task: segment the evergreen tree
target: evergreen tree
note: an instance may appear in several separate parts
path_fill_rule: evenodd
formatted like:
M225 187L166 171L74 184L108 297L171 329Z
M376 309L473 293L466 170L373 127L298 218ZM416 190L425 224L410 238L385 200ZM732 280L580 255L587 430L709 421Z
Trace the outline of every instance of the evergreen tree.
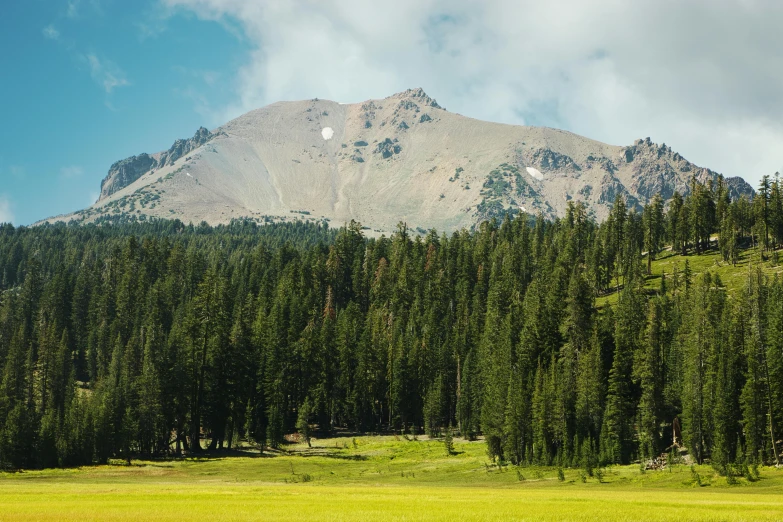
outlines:
M644 247L647 252L647 275L651 274L652 270L652 261L656 256L661 247L664 236L664 230L663 201L659 194L656 194L651 202L645 206L643 215L644 231Z

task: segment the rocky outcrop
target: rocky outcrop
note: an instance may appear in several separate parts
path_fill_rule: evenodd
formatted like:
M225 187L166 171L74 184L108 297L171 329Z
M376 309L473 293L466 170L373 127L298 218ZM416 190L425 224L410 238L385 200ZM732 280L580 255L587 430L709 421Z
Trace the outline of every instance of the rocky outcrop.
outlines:
M193 150L199 147L211 139L213 136L206 128L200 127L191 139L179 139L171 146L169 150L161 153L157 168L170 165Z
M623 184L611 174L607 173L602 178L599 184L598 198L597 201L599 204L612 205L617 195L623 195L627 201L628 197L628 192Z
M658 145L652 141L648 138L636 140L634 144L623 149L617 162L626 163L633 174L633 180L628 189L642 201L649 200L658 193L666 202L676 191L685 196L690 192L690 181L694 176L699 183L716 182L720 175L713 170L697 166L688 161L665 144ZM732 200L742 196L752 197L754 192L751 186L741 178L726 178Z
M430 97L422 88L416 88L414 89L409 89L400 93L393 95L392 98L414 99L421 105L446 110L439 105L435 99ZM416 106L416 112L418 112L418 106Z
M110 168L107 177L102 180L101 185L101 195L99 200L103 199L129 185L148 172L157 164L157 160L146 153L142 153L116 162Z
M543 172L556 171L581 171L580 166L570 157L547 148L541 148L533 151L526 156L530 167L532 166Z
M399 154L402 150L401 146L397 143L397 139L386 138L386 139L378 144L375 151L376 153L381 154L382 158L385 159L391 158L395 154Z
M744 196L751 198L755 193L754 189L741 177L727 177L725 180L731 199L734 200Z
M180 158L212 139L215 135L205 128L201 126L191 139L179 139L166 151L153 155L143 153L115 162L110 168L107 175L101 182L101 193L99 201L124 188L131 184L148 172L173 164Z

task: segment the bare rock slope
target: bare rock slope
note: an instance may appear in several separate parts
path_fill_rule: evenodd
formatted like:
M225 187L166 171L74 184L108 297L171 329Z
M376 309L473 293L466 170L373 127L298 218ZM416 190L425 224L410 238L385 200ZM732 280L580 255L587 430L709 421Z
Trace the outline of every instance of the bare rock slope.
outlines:
M354 218L375 231L391 231L401 220L416 228L450 231L472 226L485 218L520 212L562 215L569 200L584 201L599 220L606 216L617 193L631 205L644 204L658 192L668 199L676 190L686 194L692 176L703 182L717 177L718 173L694 165L666 146L639 139L629 147L612 146L557 129L489 123L448 112L419 88L385 98L350 105L323 100L280 102L248 113L211 132L202 127L190 140L178 140L169 150L152 155L142 154L114 163L103 182L100 200L88 209L52 220L96 221L105 216L128 215L140 219L176 217L186 222L224 223L238 217L260 220L327 219L336 227ZM728 180L734 196L754 192L740 177Z

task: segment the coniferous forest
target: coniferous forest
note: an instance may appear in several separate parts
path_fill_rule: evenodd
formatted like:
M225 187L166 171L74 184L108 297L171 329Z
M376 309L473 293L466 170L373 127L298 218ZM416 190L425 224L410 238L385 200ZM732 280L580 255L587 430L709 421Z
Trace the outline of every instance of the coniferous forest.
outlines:
M694 276L688 265L644 287L653 259L668 249L691 257L718 250L725 264L737 264L740 249L750 248L771 260L783 242L783 197L779 180L764 178L755 198L732 201L723 182L701 186L694 181L686 198L675 193L666 206L659 197L638 212L618 196L608 219L597 224L581 204L571 204L565 217L552 221L524 216L483 223L473 231L420 236L401 224L391 237L366 238L357 222L335 231L324 225L234 223L217 227L167 222L0 228L0 468L24 468L80 465L122 458L216 451L246 441L278 448L286 434L311 427L324 434L340 431L452 434L485 439L489 456L522 465L595 466L653 458L668 450L676 437L698 463L709 461L719 470L737 463L779 463L783 430L783 282L749 265L744 287L730 293L710 271ZM596 297L617 294L615 304L596 307Z

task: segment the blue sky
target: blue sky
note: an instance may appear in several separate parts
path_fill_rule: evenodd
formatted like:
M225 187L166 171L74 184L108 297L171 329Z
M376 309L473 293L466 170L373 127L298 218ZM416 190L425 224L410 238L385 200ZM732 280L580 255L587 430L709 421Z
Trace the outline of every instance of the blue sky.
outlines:
M729 175L741 175L755 186L761 175L783 170L783 61L778 34L783 22L783 3L764 0L725 0L717 10L711 0L662 0L651 5L607 0L396 0L390 3L349 0L27 0L6 2L0 22L0 220L21 224L83 208L94 201L110 164L130 155L167 149L176 138L190 137L201 124L211 129L247 111L283 99L325 98L347 103L382 97L413 87L421 87L451 111L486 120L558 127L612 144L626 145L643 136L668 145L691 161Z
M165 31L146 26L155 22L150 13L160 6L155 2L74 2L30 0L6 4L0 22L0 68L3 72L0 93L0 218L11 215L15 224L29 224L42 218L86 207L96 199L101 180L112 162L143 151L154 152L168 147L177 137L190 137L198 127L209 123L198 107L207 98L214 104L227 103L231 93L224 83L245 51L245 41L219 24L200 20L184 12L165 20Z

